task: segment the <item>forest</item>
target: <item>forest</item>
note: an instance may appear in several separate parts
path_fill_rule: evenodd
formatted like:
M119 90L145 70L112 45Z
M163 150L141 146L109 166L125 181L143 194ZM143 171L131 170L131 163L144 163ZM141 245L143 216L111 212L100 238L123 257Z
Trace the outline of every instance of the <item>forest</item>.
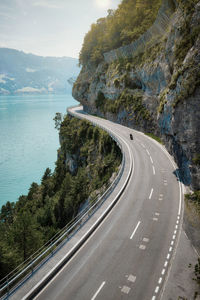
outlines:
M92 200L97 195L99 190L108 183L114 171L116 173L121 162L121 151L117 145L106 132L91 125L89 122L66 116L60 127L60 136L61 146L58 152L58 157L54 172L52 172L48 167L45 171L40 184L33 182L30 187L27 195L21 195L16 203L12 203L8 202L2 206L0 214L0 279L29 257L39 248L69 222L73 219L80 210L81 204L84 204L88 199ZM74 168L70 170L69 157L73 162Z
M117 10L108 10L108 14L106 18L102 18L98 19L96 23L92 24L89 32L85 36L82 48L80 54L79 59L79 63L82 65L88 62L98 65L98 63L102 61L103 57L103 53L117 48L121 46L126 45L134 41L138 38L152 25L156 18L159 9L161 4L161 0L151 0L153 1L145 0L144 1L138 0L123 0L119 6Z

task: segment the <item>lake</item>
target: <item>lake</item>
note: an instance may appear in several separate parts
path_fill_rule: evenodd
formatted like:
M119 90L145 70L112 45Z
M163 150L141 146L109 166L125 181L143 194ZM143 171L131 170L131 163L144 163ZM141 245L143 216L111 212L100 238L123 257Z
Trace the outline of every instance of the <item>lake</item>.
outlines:
M21 194L27 194L30 185L33 181L39 183L47 167L54 169L57 156L57 150L59 147L59 139L58 132L54 127L54 117L56 112L66 113L66 108L70 106L79 104L70 95L46 95L0 96L0 207L8 201L15 202Z

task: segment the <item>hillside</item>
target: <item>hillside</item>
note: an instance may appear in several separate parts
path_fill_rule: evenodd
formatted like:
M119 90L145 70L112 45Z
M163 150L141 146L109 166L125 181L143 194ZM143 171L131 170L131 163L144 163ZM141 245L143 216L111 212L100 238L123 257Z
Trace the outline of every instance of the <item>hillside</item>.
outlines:
M84 110L147 133L152 133L160 137L168 150L174 157L177 163L182 181L193 190L200 190L200 141L199 137L200 119L199 101L200 95L200 55L200 2L196 0L163 0L160 7L158 1L153 1L150 8L147 2L123 0L117 11L112 13L112 22L115 26L115 35L119 37L117 48L114 43L112 48L107 51L103 43L101 48L100 40L92 38L95 28L101 29L103 21L99 20L91 27L91 31L86 35L80 57L82 68L78 78L73 87L73 97L83 104ZM143 16L148 15L150 9L152 13L152 18L141 19L141 23L133 24L134 27L130 30L125 23L119 21L127 16L129 19L137 13ZM94 54L98 48L105 50L100 59L94 61ZM121 38L129 32L131 37L129 44ZM86 48L91 49L87 57L83 55ZM109 15L104 23L111 19ZM108 41L105 34L104 42ZM156 12L157 19L153 19Z
M58 156L55 169L53 173L47 168L39 186L35 181L31 184L28 195L21 195L16 203L12 203L8 202L2 206L0 213L0 278L2 278L36 251L77 215L83 207L91 203L106 190L107 185L111 183L118 171L121 161L121 151L117 145L106 132L96 127L92 126L89 122L76 119L66 115L61 125L59 133L61 146L58 152Z
M55 57L44 57L38 56L31 54L27 54L21 51L13 50L15 49L0 48L0 94L28 94L37 93L41 94L50 93L65 93L71 91L71 87L68 81L69 78L77 76L79 72L78 61L77 59L68 57L63 57L59 58Z

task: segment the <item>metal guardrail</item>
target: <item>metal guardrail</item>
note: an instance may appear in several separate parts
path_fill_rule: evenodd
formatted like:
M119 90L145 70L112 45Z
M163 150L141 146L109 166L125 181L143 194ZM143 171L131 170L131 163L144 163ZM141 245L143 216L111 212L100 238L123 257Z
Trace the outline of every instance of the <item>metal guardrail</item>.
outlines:
M107 129L102 126L97 125L95 122L90 122L95 126L97 126L108 132L111 137L117 144L121 150L122 154L122 161L120 169L117 176L114 180L110 186L106 186L106 191L99 197L98 197L90 203L71 221L63 228L59 231L44 245L33 254L25 261L16 268L5 277L0 280L0 295L1 299L5 299L30 277L64 245L69 241L72 237L90 218L96 211L105 201L114 189L121 177L124 170L125 162L125 157L119 140ZM84 117L78 116L67 110L69 114L76 117L80 119L84 119Z

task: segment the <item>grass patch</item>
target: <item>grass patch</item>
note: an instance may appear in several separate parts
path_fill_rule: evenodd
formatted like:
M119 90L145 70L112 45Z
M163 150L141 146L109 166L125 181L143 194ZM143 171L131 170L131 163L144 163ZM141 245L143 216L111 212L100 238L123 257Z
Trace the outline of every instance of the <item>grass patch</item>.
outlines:
M158 142L163 145L164 144L161 139L157 136L151 133L146 133L144 134L152 138Z

